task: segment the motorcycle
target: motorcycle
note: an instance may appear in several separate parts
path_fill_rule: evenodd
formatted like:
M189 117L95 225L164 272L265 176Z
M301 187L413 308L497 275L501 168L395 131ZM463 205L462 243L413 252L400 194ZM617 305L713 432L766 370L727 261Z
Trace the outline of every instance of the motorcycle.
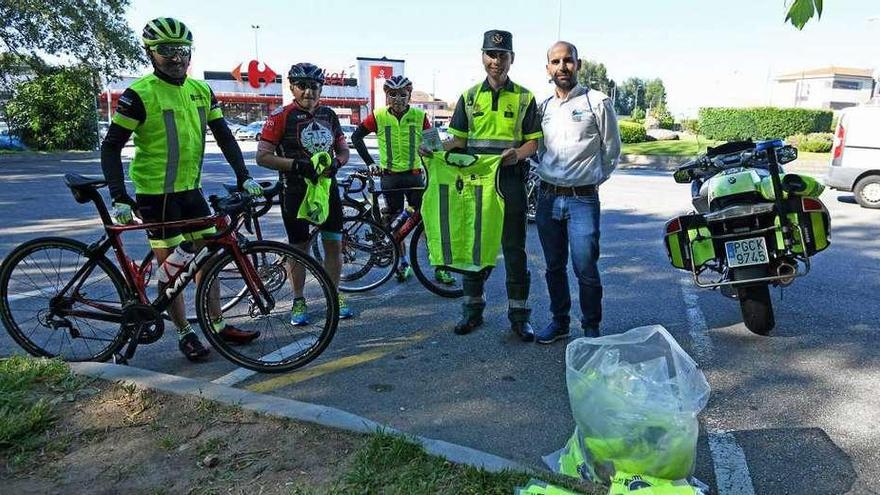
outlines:
M708 148L706 153L678 167L672 176L677 183L690 183L694 212L668 220L665 225L665 245L671 264L676 268L689 271L695 284L702 288L720 289L723 295L739 301L743 320L749 330L760 335L768 335L776 325L769 286L785 287L811 271L811 257L830 246L830 216L826 207L818 198L825 186L808 175L785 173L781 166L797 159L797 149L778 140L757 142L739 140Z

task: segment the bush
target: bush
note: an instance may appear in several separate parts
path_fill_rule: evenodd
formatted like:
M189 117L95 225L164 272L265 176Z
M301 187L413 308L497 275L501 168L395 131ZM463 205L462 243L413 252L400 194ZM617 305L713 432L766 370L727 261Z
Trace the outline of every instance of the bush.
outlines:
M718 140L767 139L818 132L828 132L832 119L832 111L788 108L761 107L745 108L710 108L700 108L699 115L701 133L709 138Z
M800 151L804 152L825 153L830 152L833 142L833 133L811 133L809 134L800 134L789 136L786 140L787 143L796 147Z
M685 119L681 121L681 125L682 129L692 134L697 135L700 133L700 127L698 119Z
M646 116L644 109L638 108L634 108L630 116L632 120L639 122L643 122Z
M97 144L96 99L97 91L90 71L76 68L62 68L53 72L19 84L14 89L13 96L6 105L6 112L10 131L20 137L28 147L39 150L65 150L69 149L94 150Z
M645 128L640 124L632 122L621 121L619 125L621 140L624 143L637 143L646 141L647 135Z
M660 128L668 130L675 130L675 123L674 118L668 110L665 104L661 104L650 109L650 115L656 119Z

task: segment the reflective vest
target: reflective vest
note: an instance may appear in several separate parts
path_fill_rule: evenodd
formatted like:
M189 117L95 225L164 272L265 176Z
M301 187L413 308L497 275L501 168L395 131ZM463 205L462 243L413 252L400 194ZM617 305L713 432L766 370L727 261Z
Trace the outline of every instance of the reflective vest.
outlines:
M163 81L153 73L135 81L130 88L136 92L144 104L146 115L146 120L142 123L117 113L113 118L113 122L134 132L135 155L129 167L129 174L138 194L158 194L185 191L199 188L207 122L223 116L220 108L211 110L211 90L205 82L187 78L180 87Z
M528 107L534 96L529 90L510 81L508 85L512 90L502 89L498 97L497 106L493 106L493 92L483 90L483 83L479 83L468 90L462 95L468 126L467 133L450 127L449 132L455 136L468 139L468 153L481 154L489 153L499 154L506 149L520 147L523 142L542 137L541 132L523 135L523 121Z
M504 203L498 187L498 175L501 159L498 155L479 155L475 162L467 167L447 162L448 153L435 152L433 156L425 159L428 181L421 208L431 265L447 267L463 271L478 271L495 265L500 246L503 225Z
M374 111L377 128L377 139L380 156L380 167L394 172L403 172L422 167L417 151L422 142L422 135L425 116L425 110L412 107L398 120L386 107Z

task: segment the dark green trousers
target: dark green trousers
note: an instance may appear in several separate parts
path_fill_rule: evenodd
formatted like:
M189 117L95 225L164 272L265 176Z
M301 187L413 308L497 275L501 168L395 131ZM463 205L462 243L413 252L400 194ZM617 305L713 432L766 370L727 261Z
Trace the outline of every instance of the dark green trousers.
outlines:
M499 174L500 189L505 202L502 236L502 250L506 273L506 286L509 304L508 317L511 322L529 321L530 309L525 305L528 299L530 284L530 273L528 269L525 249L527 221L527 199L525 185L525 180L528 170L528 164L523 161L515 165L501 168ZM478 273L468 273L463 276L463 286L464 296L463 311L465 318L471 318L482 314L486 303L475 301L483 296L485 281L491 272L491 268Z

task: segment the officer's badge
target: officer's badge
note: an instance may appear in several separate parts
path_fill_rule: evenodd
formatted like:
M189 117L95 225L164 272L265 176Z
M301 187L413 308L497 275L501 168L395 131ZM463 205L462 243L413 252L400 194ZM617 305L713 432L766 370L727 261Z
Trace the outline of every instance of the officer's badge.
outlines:
M492 37L492 42L496 45L501 45L504 40L503 36L499 33L495 33Z
M512 106L508 103L504 112L504 117L507 118L513 118L514 115Z

